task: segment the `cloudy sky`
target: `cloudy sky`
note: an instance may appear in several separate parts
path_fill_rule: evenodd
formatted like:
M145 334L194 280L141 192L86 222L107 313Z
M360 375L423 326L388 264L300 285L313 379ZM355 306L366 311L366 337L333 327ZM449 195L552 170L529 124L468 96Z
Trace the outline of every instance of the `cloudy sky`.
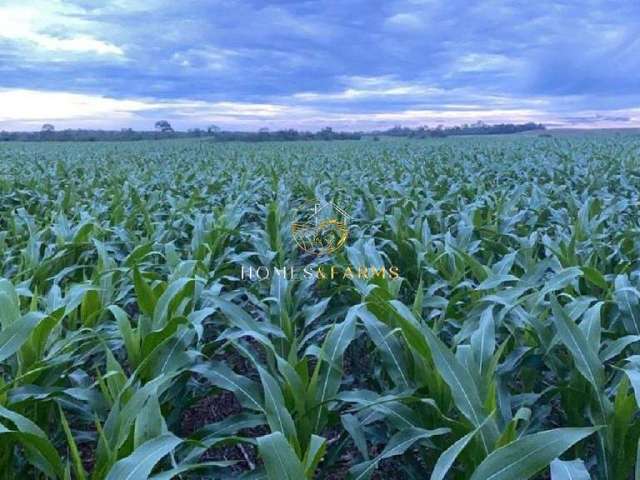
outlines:
M493 0L292 0L270 1L248 0L0 0L0 130L37 129L46 121L59 128L119 128L152 129L156 119L168 119L178 130L215 124L227 129L288 128L316 129L327 125L339 129L376 129L401 124L406 126L471 123L480 120L488 123L537 121L552 126L595 127L640 126L640 1L550 0L525 1Z

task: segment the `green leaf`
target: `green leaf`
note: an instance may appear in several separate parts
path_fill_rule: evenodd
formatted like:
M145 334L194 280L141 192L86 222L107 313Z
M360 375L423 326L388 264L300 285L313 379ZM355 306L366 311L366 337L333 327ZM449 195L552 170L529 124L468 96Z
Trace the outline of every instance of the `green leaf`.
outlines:
M539 295L540 299L549 293L561 290L568 286L577 278L583 275L583 271L577 267L569 267L555 274L554 276L544 283L544 287L540 290Z
M623 313L623 323L628 333L634 335L640 335L640 292L631 285L627 275L618 275L615 279L615 296L616 302Z
M478 284L477 290L488 290L496 288L505 283L510 282L518 281L519 279L513 275L507 274L502 274L498 275L493 275L486 279L479 285Z
M64 477L64 467L61 461L59 454L43 430L39 428L36 424L27 418L11 410L0 406L0 417L8 420L15 425L15 429L8 428L0 422L0 445L4 445L7 437L12 438L20 442L25 449L26 454L31 463L51 477Z
M625 375L626 374L633 389L636 401L638 408L640 408L640 371L634 368L628 367L624 368Z
M493 306L488 306L481 315L478 329L471 335L471 343L475 359L478 366L479 374L484 375L494 353L496 344L495 333L495 324L493 312Z
M59 411L62 425L70 452L73 465L74 474L77 480L86 480L86 473L84 469L78 448L69 426L66 418L61 407L59 407Z
M183 462L190 463L196 460L212 445L216 443L235 436L240 430L252 428L265 425L266 421L263 415L242 413L242 414L230 416L219 422L209 424L203 427L193 434L189 439L195 441L188 444L188 452L184 457Z
M21 318L19 297L13 285L10 281L0 277L0 304L3 308L0 308L0 328L7 328L12 323L20 319Z
M601 320L601 313L604 302L597 302L583 314L583 319L579 325L579 327L586 337L593 350L597 352L601 349L601 344L602 329Z
M597 393L604 381L604 371L601 363L596 351L592 348L586 337L553 296L551 302L553 313L553 318L558 334L562 341L571 353L577 369L591 384Z
M192 291L195 283L194 279L186 278L180 278L169 284L154 306L153 315L152 329L157 330L163 328L170 319L171 316L182 300L188 297L190 291Z
M491 453L478 467L474 472L470 480L527 480L547 466L556 458L575 444L597 431L599 428L559 428L538 433L523 437Z
M365 460L369 460L369 456L367 443L365 434L362 427L362 424L355 415L347 414L341 415L341 422L344 428L350 435L356 447L362 455Z
M628 335L626 336L620 337L608 343L607 347L600 353L600 358L602 362L606 362L612 359L621 353L628 346L639 341L640 341L640 336L632 335Z
M206 378L213 384L219 387L232 392L236 395L240 403L246 408L259 411L264 413L264 402L260 392L260 388L256 383L245 377L237 374L233 371L225 364L221 362L211 362L209 363L196 365L191 371L202 375Z
M153 290L146 282L137 268L134 268L133 273L135 293L136 295L136 300L141 311L148 316L152 318L158 300Z
M129 362L133 367L137 367L140 361L140 340L136 331L132 327L128 315L120 308L112 304L108 309L114 316L125 345Z
M46 315L36 312L31 312L20 319L12 322L0 332L0 362L5 360L17 352L26 341L35 327Z
M326 402L335 397L340 387L342 376L342 360L344 352L355 336L355 312L351 309L342 323L335 324L326 337L322 347L322 357L318 361L310 386L310 391L315 399L314 414L314 432L320 432L326 421L325 413L327 409Z
M147 401L141 409L135 419L133 433L134 448L137 448L146 442L162 435L168 431L161 411L158 395L154 393L149 397Z
M403 454L417 442L434 436L445 435L451 431L447 428L442 428L434 430L427 430L416 428L409 428L399 432L390 438L383 451L375 459L356 465L349 470L355 480L363 480L369 478L378 465L380 461L399 455Z
M394 331L383 323L379 321L365 307L357 310L358 316L362 322L371 340L380 352L387 371L397 386L401 388L409 388L410 386L408 375L408 370L402 349L402 345L398 339L394 336Z
M307 478L314 478L314 474L318 465L322 459L327 447L326 439L317 435L312 435L303 462L305 470L305 474Z
M239 463L235 461L213 461L211 462L207 462L183 465L161 473L152 476L149 480L174 480L181 477L178 476L183 473L201 469L220 468L225 468ZM213 478L220 478L218 477L210 477Z
M155 465L165 456L175 449L183 440L169 433L150 440L144 443L134 450L132 454L120 460L112 467L105 480L147 480Z
M607 290L608 286L607 282L605 278L600 271L592 267L587 266L583 266L582 269L585 278L590 282L603 290Z
M444 480L447 474L457 458L473 438L481 429L485 425L483 424L459 439L443 452L438 459L433 469L430 480ZM487 417L486 423L492 417Z
M258 366L258 370L263 388L264 392L265 413L272 431L279 431L285 434L288 439L293 442L297 440L295 425L291 416L286 407L283 395L279 385L275 378L262 367Z
M551 473L551 480L592 480L582 460L564 461L557 459L552 462L550 467Z
M444 480L447 474L460 454L466 447L478 430L477 429L467 434L458 440L449 447L440 455L433 469L430 480Z
M484 409L477 386L468 369L459 363L455 356L449 349L433 332L429 327L421 326L417 329L427 341L434 363L444 381L448 384L455 403L462 414L476 427L482 425L488 416ZM481 431L480 436L486 453L490 452L498 436L498 431L495 423L492 419ZM392 304L400 316L404 328L409 325L415 325L415 321L412 317L410 311L401 303L393 301Z
M264 461L269 480L302 480L310 477L306 477L304 467L287 441L284 435L280 432L275 432L257 439L259 453Z
M93 327L102 311L102 306L100 296L98 291L94 289L88 289L85 293L82 300L80 309L83 325L87 327Z

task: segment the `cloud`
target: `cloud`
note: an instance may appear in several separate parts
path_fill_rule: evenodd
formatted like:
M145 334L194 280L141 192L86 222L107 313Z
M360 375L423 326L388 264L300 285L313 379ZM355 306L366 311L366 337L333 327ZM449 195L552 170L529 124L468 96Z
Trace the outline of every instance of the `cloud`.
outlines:
M159 118L175 119L185 127L204 122L221 121L231 125L237 125L245 121L264 122L272 120L281 121L292 116L302 116L308 113L303 109L292 106L263 103L233 102L207 102L189 99L167 100L149 98L121 99L60 91L44 91L17 89L0 89L0 127L5 129L16 128L35 128L46 122L57 122L62 128L86 128L86 125L98 125L108 119L109 128L129 126L148 129Z
M137 100L120 100L93 95L88 95L58 91L43 91L16 89L0 89L0 123L13 122L34 123L57 120L70 120L81 122L85 119L98 118L108 116L118 120L130 118L133 113L154 108L152 104Z
M221 49L212 46L203 48L188 48L182 51L178 51L172 55L172 59L179 67L193 69L216 70L225 70L230 69L234 58L241 55L236 51L225 49Z
M47 50L56 51L80 53L95 53L101 55L124 55L124 51L118 46L98 40L89 36L83 35L66 38L58 38L48 35L36 34L32 34L23 38L30 41L40 47Z
M504 71L514 68L518 63L505 55L485 53L469 53L462 56L454 61L453 71L457 73Z
M385 23L388 27L400 29L419 30L423 29L425 25L423 19L416 15L411 13L398 13L393 15L388 18Z
M385 128L397 124L413 126L457 125L481 120L490 123L514 122L519 123L532 121L562 126L640 126L640 109L614 110L608 112L580 111L572 117L550 110L546 102L512 99L510 104L502 98L502 106L493 99L494 107L481 107L477 102L469 104L446 103L414 108L401 108L391 111L371 105L367 111L350 108L328 107L322 102L300 104L296 95L271 102L210 102L188 98L168 100L153 98L116 98L60 91L44 91L17 89L0 89L0 129L37 129L45 122L53 123L59 128L116 128L129 127L146 130L151 129L156 120L167 119L178 129L198 127L204 128L213 122L226 129L256 129L266 126L273 128L299 128L315 130L328 125L343 129L366 130ZM484 103L491 104L491 98Z
M36 6L27 4L23 6L0 6L0 39L26 44L32 48L37 49L56 52L87 53L102 55L113 55L120 56L124 55L123 49L115 44L100 40L86 33L79 33L66 31L55 35L46 31L60 21L62 16L58 10L45 8L44 13ZM73 18L68 25L72 27L80 22Z
M333 92L303 92L294 94L293 98L302 102L335 101L347 101L352 102L362 100L367 100L389 98L412 98L421 97L422 99L445 93L444 89L418 83L412 83L399 81L390 76L382 77L349 77L343 80L348 85L344 90Z
M373 9L370 0L319 0L312 2L242 0L136 1L130 0L24 0L0 4L0 90L9 104L1 105L3 128L36 124L44 119L70 126L131 126L145 129L161 116L187 128L215 121L223 126L252 129L260 126L314 128L329 125L356 128L377 128L403 122L410 125L482 121L544 121L564 125L637 125L639 121L640 86L638 82L640 37L640 3L599 0L557 2L547 0L515 6L510 0L465 1L393 0ZM38 105L52 104L50 111Z
M562 117L561 120L564 124L572 126L599 125L604 125L602 124L623 126L632 122L632 117L629 115L605 115L597 113L583 115Z

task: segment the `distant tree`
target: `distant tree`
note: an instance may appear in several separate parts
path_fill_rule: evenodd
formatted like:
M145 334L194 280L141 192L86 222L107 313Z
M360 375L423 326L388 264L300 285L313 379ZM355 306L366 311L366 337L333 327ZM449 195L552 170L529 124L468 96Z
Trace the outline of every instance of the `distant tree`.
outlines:
M333 130L331 127L327 126L319 131L317 134L317 138L324 140L330 140L334 137Z
M260 128L258 132L261 134L268 134L269 132L269 128L263 127L264 128Z
M157 131L166 132L174 132L173 128L172 127L169 122L165 120L160 120L162 121L157 121L155 124L155 128Z
M55 131L55 129L54 125L48 123L43 125L42 124L41 131L46 133Z
M435 129L430 130L430 136L433 137L438 138L442 138L447 136L447 133L443 125L439 124Z
M207 132L211 134L212 133L219 133L221 129L217 126L215 125L211 125L207 128Z

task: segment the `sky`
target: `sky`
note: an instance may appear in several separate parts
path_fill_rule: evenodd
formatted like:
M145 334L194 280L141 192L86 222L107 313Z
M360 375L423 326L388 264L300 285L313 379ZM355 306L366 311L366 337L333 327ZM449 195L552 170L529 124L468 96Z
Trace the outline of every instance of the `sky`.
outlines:
M292 128L314 130L327 126L342 130L375 130L400 125L412 127L472 123L539 122L551 127L640 127L640 3L636 0L517 1L499 0L468 1L454 0L270 0L0 0L0 130L39 130L43 123L53 123L58 128L83 128L152 130L156 120L166 119L178 130L216 125L228 130L247 130Z

